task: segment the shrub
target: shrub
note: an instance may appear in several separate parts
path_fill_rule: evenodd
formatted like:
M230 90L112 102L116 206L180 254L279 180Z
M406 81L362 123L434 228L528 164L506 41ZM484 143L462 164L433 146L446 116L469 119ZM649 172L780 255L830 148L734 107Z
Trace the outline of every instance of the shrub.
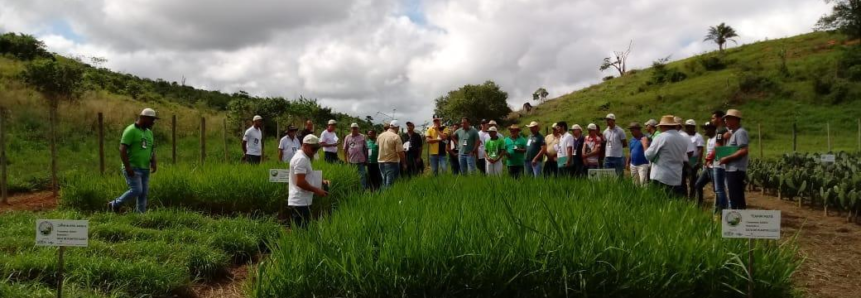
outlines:
M708 71L713 71L722 70L727 67L726 63L719 57L715 55L704 55L706 56L701 56L696 59L702 67Z
M609 81L615 78L614 76L610 75L608 76L606 76L602 78L602 81Z

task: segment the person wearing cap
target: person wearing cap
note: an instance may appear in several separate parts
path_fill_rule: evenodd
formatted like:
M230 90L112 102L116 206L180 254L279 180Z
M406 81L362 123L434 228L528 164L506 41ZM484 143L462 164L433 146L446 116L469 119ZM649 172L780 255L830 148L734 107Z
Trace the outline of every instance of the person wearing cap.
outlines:
M629 142L629 156L627 162L629 166L632 177L635 184L643 186L647 186L649 179L649 171L650 165L644 154L646 149L649 147L649 140L642 132L640 124L636 122L632 122L629 127L632 137Z
M323 177L310 177L315 174L310 157L315 155L320 147L320 139L312 134L304 137L301 148L290 161L289 166L288 201L287 202L291 220L291 228L305 228L311 217L311 206L313 202L313 196L326 197L328 194L327 188L330 182L323 179L321 187L316 187L309 182Z
M146 107L135 122L124 129L121 137L119 149L123 173L129 189L119 197L107 204L110 212L118 212L120 207L127 201L133 198L136 199L136 213L146 213L149 181L150 174L157 171L157 161L154 149L154 140L152 128L157 118L155 110Z
M695 186L698 179L699 169L702 167L704 154L705 141L701 134L697 133L697 128L696 121L692 119L685 120L685 132L688 137L695 148L693 154L689 160L688 177L687 185L689 185L688 196L690 198L695 198L697 190Z
M576 177L585 177L587 173L586 169L585 160L582 156L583 149L585 145L585 137L583 134L582 127L578 124L574 124L570 129L572 138L571 153L571 159L573 159L569 168L569 175Z
M406 122L407 128L407 137L409 145L408 148L405 148L407 161L407 171L406 169L407 176L417 176L421 174L424 168L423 160L421 158L423 150L423 137L419 134L415 132L415 125L411 122Z
M689 194L689 189L693 189L693 185L688 185L688 178L690 174L691 170L691 165L690 161L696 151L696 147L693 143L689 141L684 164L682 177L681 186L686 196ZM673 128L674 131L687 138L690 138L687 134L682 132L684 126L683 125L683 118L674 115L674 121L679 124Z
M584 172L589 169L596 169L600 168L599 157L602 151L603 138L598 133L598 129L596 124L590 123L587 127L589 135L584 138L583 154L584 164L585 167Z
M554 145L556 154L554 159L557 164L557 167L559 175L573 175L573 166L575 157L574 150L574 138L568 130L568 124L564 121L559 121L554 126L554 131L560 134L558 143Z
M520 128L516 125L511 125L509 128L510 135L505 139L506 159L506 164L510 175L515 178L519 178L524 173L525 157L527 149L527 141L520 133Z
M562 134L559 131L558 123L553 123L551 127L552 133L545 136L544 140L546 148L545 153L546 160L543 167L543 174L547 177L554 177L558 176L558 172L557 155L558 153L557 148L561 139Z
M244 134L242 139L243 161L250 164L258 164L261 162L262 150L262 131L263 119L260 115L255 115L252 120L252 126L247 129Z
M503 163L502 159L505 155L505 140L499 136L497 126L490 126L488 130L489 137L485 144L486 168L485 173L489 176L498 176L502 174L503 168Z
M456 175L461 173L461 170L459 160L459 152L456 141L455 143L456 136L451 133L456 131L460 128L458 123L452 123L449 128L446 134L448 137L446 151L449 157L449 162L452 174Z
M725 166L726 182L730 209L746 209L745 186L746 173L749 161L748 152L749 138L747 130L741 126L742 114L739 110L733 109L729 109L723 118L726 126L729 130L731 134L730 138L726 141L726 146L733 147L737 150L728 156L720 158L720 164Z
M532 177L541 177L543 173L543 158L546 151L546 144L544 141L544 137L540 132L540 126L538 122L534 121L527 125L530 131L527 140L527 149L524 166L526 174Z
M399 134L400 124L398 120L392 120L389 125L389 129L381 134L377 138L377 142L379 146L379 154L378 161L382 177L382 188L385 189L391 187L399 175L402 169L406 169L406 160L403 142Z
M337 121L333 120L329 120L327 124L327 129L320 133L320 142L324 152L324 160L329 163L335 163L339 161L338 152L338 145L339 139L335 131L337 123Z
M279 160L288 164L297 151L298 152L301 147L301 141L296 135L298 128L292 125L290 125L287 130L287 134L280 139L278 149L278 156Z
M446 170L446 151L445 146L447 143L447 134L442 126L440 117L436 115L433 115L433 125L426 131L426 141L429 145L429 160L431 169L434 176L438 175L440 171L445 172Z
M478 130L471 126L469 118L463 117L461 120L461 128L454 132L455 139L454 139L459 151L459 162L461 169L460 174L472 174L476 172L476 160L481 141L479 137Z
M627 138L625 130L615 125L616 117L612 112L605 117L608 127L603 132L603 138L606 142L604 168L611 169L615 169L616 173L619 177L623 177L625 166L625 159L624 148L627 147Z
M360 177L361 186L365 189L369 188L366 172L368 153L368 149L365 137L359 132L359 125L355 123L350 124L351 132L349 135L345 136L343 148L345 162L350 165L355 166Z
M651 162L650 175L651 183L678 197L685 197L685 191L681 185L683 178L683 168L687 158L687 149L690 144L690 139L682 135L674 129L679 125L671 114L662 117L658 127L661 132L652 142L643 155Z
M713 162L715 155L715 151L714 151L716 140L716 127L710 122L706 122L703 126L707 138L704 156L705 161L700 175L694 184L694 189L697 201L699 205L703 205L704 200L703 188L709 183L713 181ZM715 190L715 206L720 205L716 202L720 200Z
M487 130L489 127L489 122L485 119L481 119L480 125L478 133L479 137L479 146L476 157L476 167L483 175L485 172L486 157L485 152L485 143L488 138L489 140L489 134Z
M367 163L368 161L367 170L368 189L376 191L380 188L382 181L382 177L378 161L379 153L379 147L377 143L377 135L376 131L372 129L367 132L367 136L366 145L368 149Z
M659 133L658 129L657 131L657 126L658 122L654 119L649 119L649 120L645 122L645 128L646 132L644 134L649 140L650 141L654 139Z

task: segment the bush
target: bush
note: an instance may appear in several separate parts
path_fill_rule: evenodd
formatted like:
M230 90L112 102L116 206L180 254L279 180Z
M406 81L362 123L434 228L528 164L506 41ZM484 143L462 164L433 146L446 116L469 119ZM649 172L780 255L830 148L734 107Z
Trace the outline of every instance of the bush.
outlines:
M610 75L608 76L604 76L606 77L602 78L602 81L609 81L615 78L614 76Z
M741 72L739 75L739 91L746 93L750 93L771 91L777 88L778 84L770 78L765 76L758 72Z
M722 70L727 67L726 63L719 57L715 55L708 55L704 56L701 56L696 59L704 69L708 71L713 71Z

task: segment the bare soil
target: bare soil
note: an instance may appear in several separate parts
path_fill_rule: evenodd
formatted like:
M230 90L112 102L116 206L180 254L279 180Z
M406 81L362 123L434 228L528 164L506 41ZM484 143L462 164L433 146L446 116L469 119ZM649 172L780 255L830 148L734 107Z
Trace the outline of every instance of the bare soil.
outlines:
M42 191L44 192L24 193L11 196L8 199L8 204L0 203L0 213L11 211L37 211L52 210L57 207L57 200L50 191Z
M245 282L252 267L248 265L241 265L231 269L229 276L213 282L202 284L196 284L193 288L196 297L201 298L240 298L244 297L244 288Z

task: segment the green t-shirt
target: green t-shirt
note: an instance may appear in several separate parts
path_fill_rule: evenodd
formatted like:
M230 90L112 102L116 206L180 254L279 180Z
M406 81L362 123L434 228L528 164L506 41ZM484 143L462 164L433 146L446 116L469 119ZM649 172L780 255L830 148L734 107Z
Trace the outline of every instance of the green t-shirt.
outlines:
M505 148L507 153L506 166L524 166L525 162L525 152L514 151L515 147L518 149L526 149L527 143L526 139L519 134L516 139L517 140L512 140L510 136L505 139Z
M379 149L378 145L375 141L371 140L367 140L366 142L369 153L368 162L371 163L377 163L379 153Z
M479 138L478 132L473 126L469 130L459 129L455 132L455 136L458 143L459 154L469 154L475 149L475 145Z
M126 145L131 167L143 169L149 169L154 147L154 139L152 131L149 129L143 129L134 124L130 124L124 131L121 138L121 144Z
M489 158L497 159L501 155L501 151L505 149L505 140L498 136L496 140L488 139L485 143L485 149L487 153L486 156Z
M527 151L526 156L527 160L533 160L538 154L541 150L541 146L545 146L545 140L544 136L540 134L535 134L529 135L529 138L527 140Z

